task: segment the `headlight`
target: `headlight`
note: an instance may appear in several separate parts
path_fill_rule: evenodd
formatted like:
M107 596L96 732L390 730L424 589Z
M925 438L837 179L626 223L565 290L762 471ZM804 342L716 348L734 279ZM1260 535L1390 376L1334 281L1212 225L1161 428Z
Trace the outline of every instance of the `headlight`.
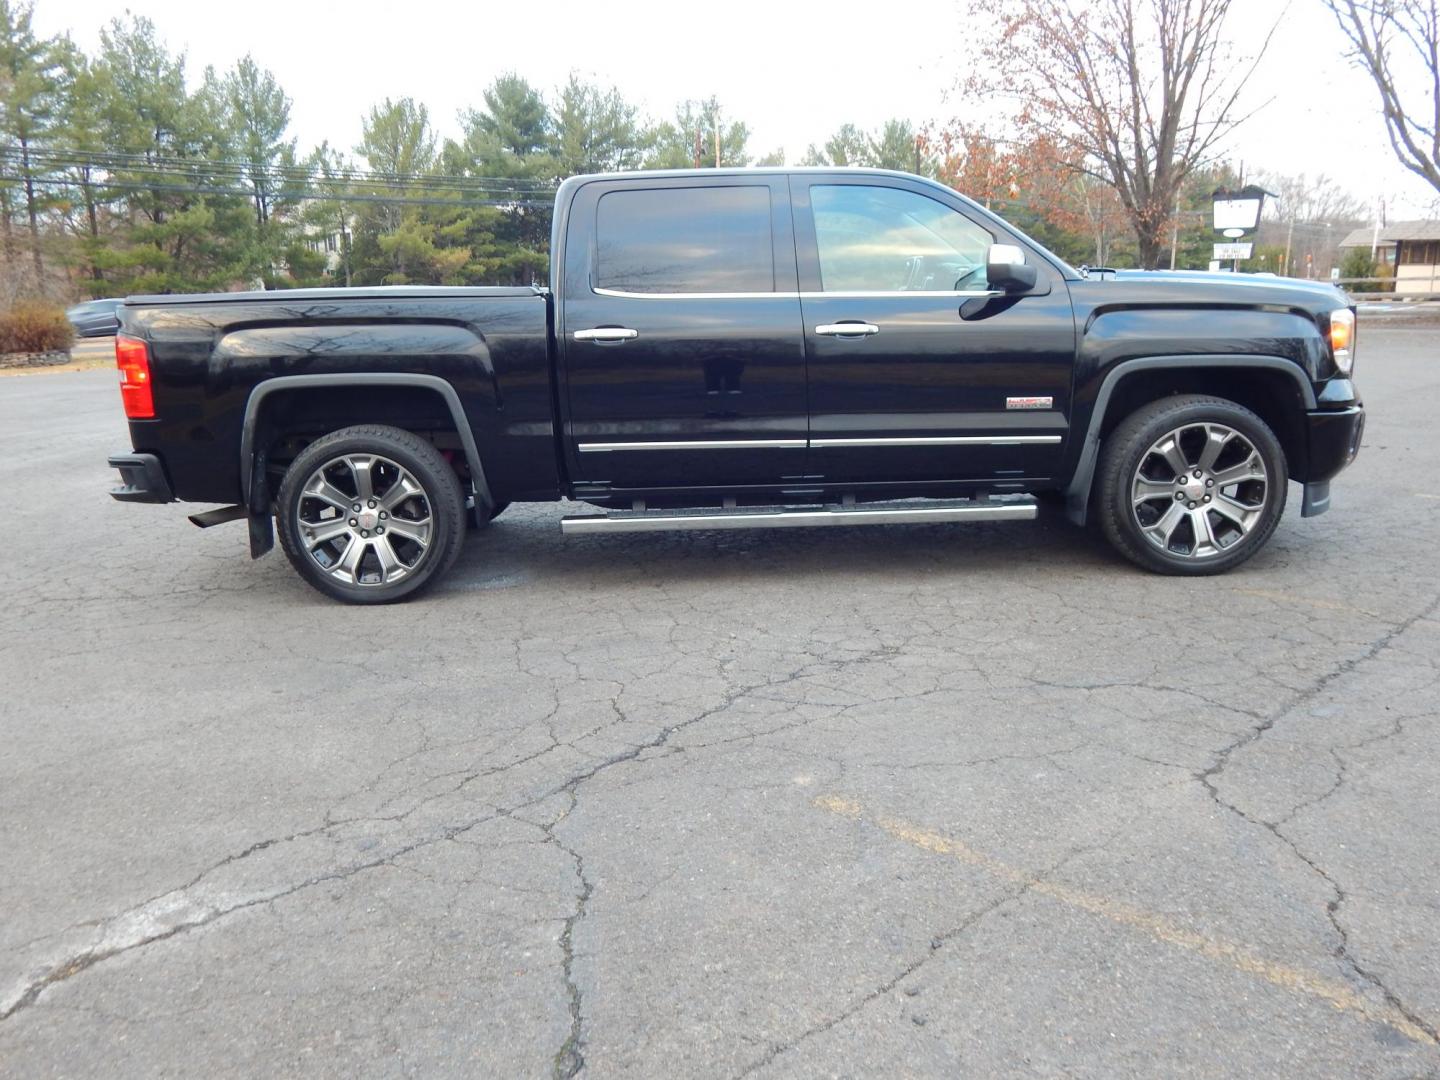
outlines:
M1355 331L1355 313L1346 307L1331 312L1329 316L1329 334L1332 356L1338 370L1344 375L1348 375L1352 372Z

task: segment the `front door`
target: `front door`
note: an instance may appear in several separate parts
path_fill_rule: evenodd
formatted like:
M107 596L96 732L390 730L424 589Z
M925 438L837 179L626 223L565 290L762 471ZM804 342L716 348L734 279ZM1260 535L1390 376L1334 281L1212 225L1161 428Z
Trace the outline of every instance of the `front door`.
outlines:
M783 175L618 179L586 184L575 195L566 234L562 304L557 330L566 398L567 450L572 475L584 485L630 491L686 488L735 489L791 483L804 472L807 433L805 362L787 187Z
M1000 296L990 290L985 267L988 246L1017 240L943 188L899 178L798 175L792 177L809 379L811 416L809 472L827 484L985 481L996 487L1019 486L1055 475L1066 436L1075 335L1068 290L1059 272L1031 249L1026 260L1037 264L1038 286L1022 295Z

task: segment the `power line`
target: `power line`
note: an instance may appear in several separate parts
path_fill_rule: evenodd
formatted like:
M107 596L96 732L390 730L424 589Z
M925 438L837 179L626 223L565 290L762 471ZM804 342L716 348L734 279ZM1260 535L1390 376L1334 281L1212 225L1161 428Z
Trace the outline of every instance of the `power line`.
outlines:
M193 168L201 166L217 171L239 171L248 173L257 170L306 176L327 175L324 168L317 164L282 165L277 163L197 156L182 156L157 153L131 153L116 151L86 151L62 148L56 149L39 146L22 147L11 144L0 147L0 155L16 157L29 154L29 158L59 160L69 164L124 168ZM358 181L412 181L428 179L483 180L518 186L552 188L556 186L554 180L522 177L467 177L463 175L364 169L347 166L335 170L328 175Z
M329 171L317 165L293 165L160 155L63 150L5 145L0 146L0 162L27 168L34 182L50 182L51 177L34 175L34 171L70 168L101 170L111 177L116 173L143 174L164 177L180 174L193 182L204 178L284 186L389 187L420 190L538 195L554 191L557 185L553 180L543 179L428 173L413 174L350 168ZM108 180L100 182L100 186L110 186Z
M553 208L553 199L512 198L503 200L463 198L461 192L450 198L362 193L327 194L288 192L288 197L297 200L326 201L341 203L380 203L392 205L440 205L462 209L466 207L481 206L500 208ZM108 180L95 186L114 191L142 193L147 192L178 193L249 199L255 194L249 189L171 183L160 181L122 181ZM37 186L73 188L84 188L86 183L78 180L50 178L35 181ZM0 177L0 185L18 188L24 186L21 178Z

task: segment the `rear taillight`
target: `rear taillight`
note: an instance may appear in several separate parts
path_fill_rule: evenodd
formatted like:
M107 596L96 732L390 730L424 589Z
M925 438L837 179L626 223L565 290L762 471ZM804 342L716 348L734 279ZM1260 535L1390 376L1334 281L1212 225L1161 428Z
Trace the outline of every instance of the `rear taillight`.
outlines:
M120 375L122 401L127 419L150 419L155 417L148 347L144 341L117 334L115 341L116 362Z

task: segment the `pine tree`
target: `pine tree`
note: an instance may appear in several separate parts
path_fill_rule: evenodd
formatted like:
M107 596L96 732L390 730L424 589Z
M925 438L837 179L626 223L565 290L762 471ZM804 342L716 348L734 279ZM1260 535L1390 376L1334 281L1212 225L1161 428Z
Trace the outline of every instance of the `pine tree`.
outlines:
M744 122L734 121L725 124L720 103L714 96L704 101L685 101L677 110L674 121L660 124L652 133L653 146L646 161L647 168L666 168L717 167L717 148L720 164L729 168L749 164L748 144L749 130Z
M560 177L637 169L643 161L644 141L638 122L638 110L627 102L616 88L602 90L595 85L583 83L572 73L567 83L560 91L558 108L554 122L554 155Z
M49 169L33 160L37 146L42 146L58 126L65 95L64 51L60 39L38 39L33 28L33 4L0 0L0 138L13 145L14 151L0 159L0 186L8 189L4 209L7 263L13 255L8 188L17 183L23 196L36 289L44 289L44 269L40 233L42 188Z
M429 253L434 244L424 236L419 207L406 202L419 179L433 172L436 162L436 139L431 127L427 108L408 97L395 102L388 98L372 108L364 124L362 140L355 150L371 171L382 174L363 194L394 197L395 202L363 202L357 216L355 259L357 276L372 278L366 284L400 284L426 280L434 268Z

